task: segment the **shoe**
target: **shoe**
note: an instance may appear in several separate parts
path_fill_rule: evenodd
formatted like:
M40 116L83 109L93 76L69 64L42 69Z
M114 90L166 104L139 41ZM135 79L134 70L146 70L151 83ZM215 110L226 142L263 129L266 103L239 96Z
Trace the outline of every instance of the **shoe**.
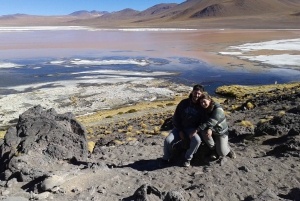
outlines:
M169 166L169 161L167 160L161 159L160 164L159 162L159 167L162 168Z
M183 164L184 167L189 167L190 165L190 160L185 160Z
M231 151L226 155L230 158L235 159L236 157L236 155L234 151L233 150L229 150Z
M215 150L213 150L210 156L210 158L214 160L218 158L218 155Z

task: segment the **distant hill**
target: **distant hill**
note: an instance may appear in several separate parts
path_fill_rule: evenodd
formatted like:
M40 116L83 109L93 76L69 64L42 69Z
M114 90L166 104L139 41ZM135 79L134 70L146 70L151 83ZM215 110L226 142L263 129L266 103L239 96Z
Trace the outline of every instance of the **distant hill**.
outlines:
M155 5L143 11L139 11L128 8L115 12L110 13L105 11L87 11L83 10L74 12L68 15L54 16L36 16L20 14L14 15L0 16L0 25L4 26L25 25L78 25L111 28L116 27L161 27L166 28L170 27L195 28L285 28L300 28L300 0L188 0L180 4L172 3L167 4L163 3Z
M170 3L168 4L159 4L151 7L139 13L137 16L149 16L153 15L160 14L167 11L168 10L178 5L179 4L174 3Z
M105 14L106 14L110 13L106 11L98 11L94 10L92 11L80 10L82 11L77 11L70 14L68 14L72 16L85 17L97 17L101 16Z

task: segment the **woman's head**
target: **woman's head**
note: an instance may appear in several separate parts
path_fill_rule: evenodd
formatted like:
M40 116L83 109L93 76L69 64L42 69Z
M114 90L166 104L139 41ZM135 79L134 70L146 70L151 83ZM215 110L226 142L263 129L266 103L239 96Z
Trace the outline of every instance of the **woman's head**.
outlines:
M214 103L214 102L210 95L206 94L202 94L202 96L200 98L200 104L203 108L207 109L211 109L213 107Z

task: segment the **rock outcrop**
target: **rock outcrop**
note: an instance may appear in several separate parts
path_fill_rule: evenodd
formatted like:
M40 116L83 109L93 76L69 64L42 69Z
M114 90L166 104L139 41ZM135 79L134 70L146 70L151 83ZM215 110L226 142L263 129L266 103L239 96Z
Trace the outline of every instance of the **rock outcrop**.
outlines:
M62 166L63 161L69 161L75 159L78 161L86 161L88 154L86 134L84 127L77 121L72 113L61 114L57 114L54 109L45 110L39 105L28 110L21 115L20 116L17 126L9 128L5 136L4 142L0 148L1 163L0 168L2 179L8 180L13 177L17 178L20 181L28 182L38 178L47 177Z

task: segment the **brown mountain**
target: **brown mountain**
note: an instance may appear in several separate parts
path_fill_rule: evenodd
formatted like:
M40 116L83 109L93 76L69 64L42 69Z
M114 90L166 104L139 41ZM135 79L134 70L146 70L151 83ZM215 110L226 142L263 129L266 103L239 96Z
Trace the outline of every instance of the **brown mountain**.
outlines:
M116 12L105 14L101 16L91 16L87 18L79 15L53 16L20 16L12 18L0 18L0 25L83 25L109 28L116 27L151 27L206 28L300 28L299 18L300 8L300 0L189 0L179 4L158 4L140 12L129 8Z

